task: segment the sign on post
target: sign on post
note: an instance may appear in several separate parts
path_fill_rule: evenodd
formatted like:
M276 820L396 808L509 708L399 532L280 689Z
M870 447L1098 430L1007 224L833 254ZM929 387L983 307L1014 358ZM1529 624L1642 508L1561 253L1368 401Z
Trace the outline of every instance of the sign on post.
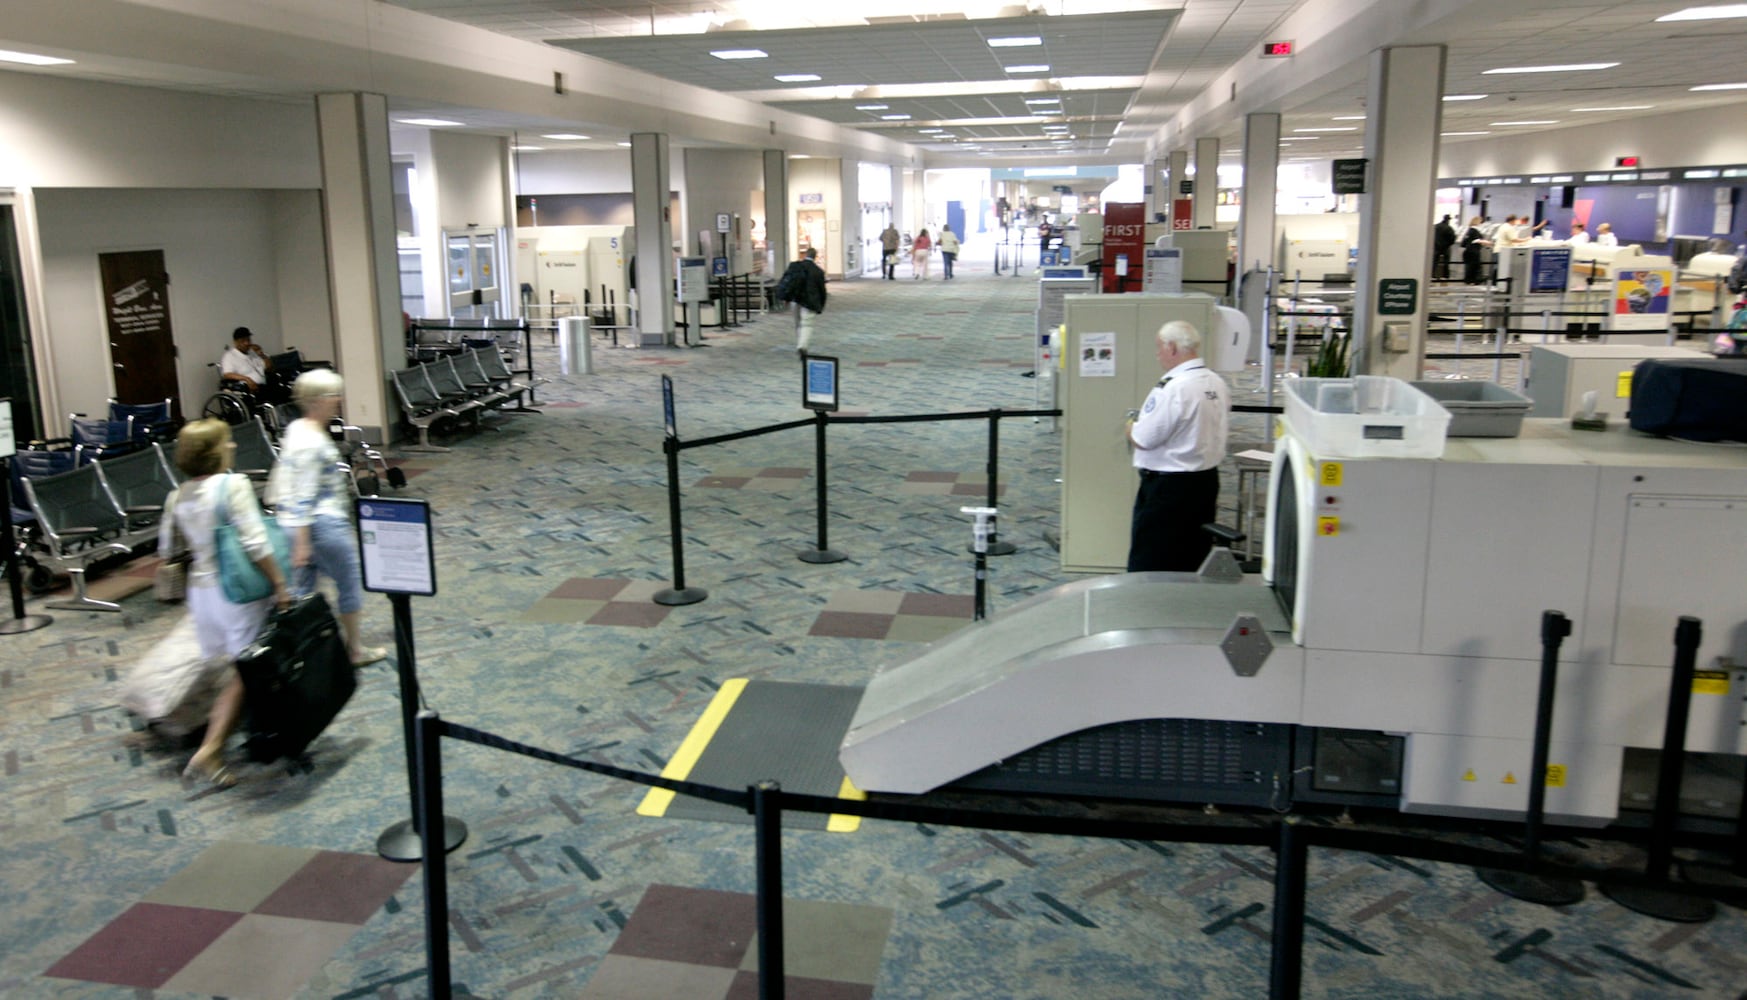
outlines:
M1382 278L1378 283L1377 311L1379 315L1413 315L1417 310L1418 278Z
M357 527L361 556L363 588L373 593L431 596L437 591L429 505L425 500L394 498L361 498L356 501Z
M838 359L834 357L807 355L803 359L803 407L809 410L834 412L838 410Z
M671 377L666 375L661 375L661 384L665 435L669 438L677 438L673 385Z
M1367 159L1339 159L1333 161L1332 189L1334 194L1366 194L1366 176L1368 164Z

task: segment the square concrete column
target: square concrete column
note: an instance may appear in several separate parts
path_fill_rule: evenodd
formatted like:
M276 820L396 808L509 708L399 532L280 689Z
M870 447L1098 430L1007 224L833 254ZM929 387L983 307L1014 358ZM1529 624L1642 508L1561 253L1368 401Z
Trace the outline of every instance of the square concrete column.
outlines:
M1237 286L1238 306L1249 316L1259 357L1265 357L1267 339L1262 329L1267 278L1259 273L1274 263L1278 250L1275 235L1277 176L1281 116L1277 113L1250 113L1245 118L1242 158L1243 174L1237 249Z
M1219 142L1218 137L1204 137L1196 140L1194 149L1195 167L1195 181L1192 206L1193 229L1212 228L1215 224L1217 203Z
M400 306L399 281L386 97L377 94L335 93L315 96L323 182L322 214L332 309L337 368L344 378L344 415L373 441L388 441L400 425L386 373L406 367L406 346Z
M1169 153L1167 157L1167 171L1166 196L1167 213L1173 229L1178 228L1179 222L1175 208L1176 202L1190 197L1182 193L1181 183L1188 179L1188 150L1182 149ZM1191 220L1184 228L1192 228L1192 215Z
M1169 170L1169 160L1165 158L1150 161L1146 189L1149 195L1148 222L1161 218L1168 218L1171 196Z
M1446 50L1442 45L1383 48L1371 54L1365 147L1368 166L1365 193L1360 196L1360 233L1355 299L1355 332L1352 350L1353 372L1414 380L1422 375L1432 234ZM1387 302L1379 302L1386 287Z
M772 276L780 275L791 258L788 242L789 228L788 162L786 151L779 149L767 149L762 152L763 162L765 220L768 266L773 267Z
M670 213L669 139L664 133L632 133L631 138L633 213L636 236L636 253L633 274L636 284L638 302L635 343L640 347L669 346L673 341L674 328L672 225Z

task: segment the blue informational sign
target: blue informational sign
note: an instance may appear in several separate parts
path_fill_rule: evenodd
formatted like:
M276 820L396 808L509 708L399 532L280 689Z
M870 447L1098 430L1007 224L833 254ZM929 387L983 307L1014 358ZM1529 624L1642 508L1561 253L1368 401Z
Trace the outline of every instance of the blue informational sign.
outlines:
M1046 279L1058 278L1075 279L1082 279L1088 276L1087 267L1080 265L1073 266L1063 266L1044 268L1041 272L1040 277Z
M724 277L728 276L728 257L714 257L711 261L711 273L713 277Z
M838 387L837 383L838 359L834 357L807 355L803 359L803 407L818 411L836 411L838 407Z
M665 435L670 438L677 438L673 385L670 375L661 375L661 381Z
M1534 248L1531 253L1529 292L1560 292L1568 288L1572 254L1571 248Z
M369 497L356 500L356 519L364 590L377 593L429 596L437 593L430 511L427 501L411 499Z
M1040 252L1040 266L1053 266L1061 263L1061 251L1055 249L1045 250Z

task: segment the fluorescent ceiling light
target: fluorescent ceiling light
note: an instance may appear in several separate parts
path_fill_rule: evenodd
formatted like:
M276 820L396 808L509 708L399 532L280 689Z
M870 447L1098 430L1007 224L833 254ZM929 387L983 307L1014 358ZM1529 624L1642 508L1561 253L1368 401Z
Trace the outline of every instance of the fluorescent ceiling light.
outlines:
M1439 134L1446 137L1455 136L1466 136L1489 135L1491 131L1482 130L1480 131L1461 131L1443 132Z
M1349 116L1333 116L1331 120L1340 121L1363 121L1367 120L1366 115L1351 115Z
M1049 98L1028 98L1023 102L1029 105L1036 105L1059 104L1061 98L1051 97Z
M900 121L909 120L913 117L908 114L889 114L880 116L882 120L891 121Z
M1296 133L1331 133L1354 132L1358 130L1356 126L1343 126L1341 127L1324 127L1296 128L1292 131Z
M1574 112L1610 112L1644 110L1652 109L1655 106L1649 105L1630 105L1626 106L1596 107L1583 107L1570 109Z
M591 136L572 133L557 133L555 134L545 134L541 136L543 138L562 141L572 141L587 140Z
M1712 84L1695 86L1688 89L1693 92L1747 89L1747 83L1730 83L1728 84Z
M461 126L463 122L436 118L414 118L410 119L397 119L397 123L427 127L448 127Z
M729 60L736 60L768 58L768 53L759 49L730 49L726 50L714 50L709 53L718 59Z
M0 61L28 65L42 66L72 64L73 60L62 58L10 50L0 50Z
M1483 71L1482 75L1569 72L1587 71L1609 69L1621 65L1617 62L1599 62L1594 63L1560 64L1532 66L1501 67Z
M890 105L882 104L868 104L864 105L856 105L855 109L859 111L874 111L887 110Z
M1046 64L1018 65L1004 67L1005 72L1010 74L1019 73L1046 73L1050 71L1050 66Z
M1480 94L1455 94L1451 95L1443 95L1442 101L1471 101L1484 99L1490 95Z
M773 76L778 82L791 83L814 82L821 80L821 77L817 74L805 73L799 74L784 74Z
M512 151L524 152L535 151L543 151L546 147L527 145L512 145Z
M1689 8L1657 17L1654 21L1665 22L1722 19L1747 17L1747 4L1727 4L1714 6Z
M1037 36L1010 36L987 39L987 44L991 47L1001 48L1006 47L1024 47L1041 45L1041 38Z
M632 145L632 143L628 141L622 141L617 143L617 146L625 148L630 148Z
M1503 121L1491 122L1488 124L1495 127L1504 126L1523 126L1546 125L1557 124L1559 120L1522 120L1518 121Z
M934 127L932 128L924 128L917 130L920 132L925 134L930 133L941 133L945 131L944 128Z

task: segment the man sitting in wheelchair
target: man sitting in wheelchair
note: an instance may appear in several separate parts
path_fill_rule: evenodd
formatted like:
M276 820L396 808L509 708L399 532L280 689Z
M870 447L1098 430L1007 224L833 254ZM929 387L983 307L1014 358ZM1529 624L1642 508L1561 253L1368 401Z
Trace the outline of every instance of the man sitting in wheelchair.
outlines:
M272 377L273 363L262 348L253 342L250 328L239 326L233 332L231 346L226 349L220 360L220 388L243 392L258 401L271 404L286 402L288 398L285 387Z

